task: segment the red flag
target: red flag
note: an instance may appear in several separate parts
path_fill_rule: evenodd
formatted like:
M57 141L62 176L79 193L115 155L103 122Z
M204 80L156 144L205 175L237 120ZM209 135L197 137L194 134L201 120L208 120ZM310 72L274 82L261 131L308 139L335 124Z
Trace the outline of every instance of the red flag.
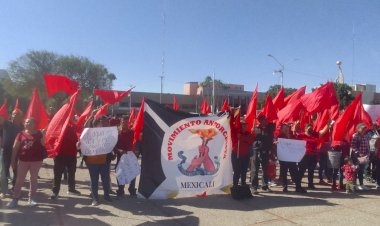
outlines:
M281 88L274 99L273 100L273 104L277 109L278 111L282 109L285 106L284 97L285 99L284 94L284 87L281 87Z
M306 124L311 123L312 123L312 116L303 108L301 112L300 123L300 128L303 130L304 129Z
M139 139L140 134L142 131L144 123L144 109L145 103L144 98L143 98L140 109L136 118L136 120L133 127L134 133L134 139L133 144L137 144L136 143Z
M339 117L336 121L334 126L332 135L333 145L338 145L345 137L349 142L352 136L355 132L356 126L359 123L365 123L368 128L372 125L372 121L368 113L364 109L361 100L362 94L361 91L358 95L347 108Z
M47 92L47 96L50 97L56 93L60 91L67 93L71 95L75 93L78 90L79 86L78 82L71 79L63 75L45 74L43 76L44 78Z
M112 105L120 101L125 97L128 96L134 87L133 87L127 91L121 91L107 90L103 90L95 89L93 93L95 94L93 95L99 96L104 103L105 104L110 104Z
M278 119L277 112L277 111L274 105L273 104L271 96L268 93L266 101L262 110L257 117L259 118L259 117L263 115L267 118L267 122L272 122Z
M229 108L229 103L227 99L224 99L224 102L222 107L220 111L222 112L227 111L231 108Z
M380 125L380 115L376 121L377 124Z
M102 116L103 116L107 115L108 111L108 104L104 104L96 113L94 116L94 118L95 120Z
M41 129L45 129L49 122L49 117L43 104L38 94L38 92L36 88L34 88L31 100L27 111L25 115L25 119L30 118L34 118L35 120L36 125L36 129L40 130Z
M242 126L241 121L241 111L239 107L236 111L235 110L233 115L235 120L234 125L237 130L237 131L241 131Z
M80 90L77 90L71 97L68 103L62 106L60 110L54 115L49 124L46 131L45 141L46 143L46 148L48 152L49 157L54 157L58 155L58 149L59 151L62 144L63 138L66 131L74 115L74 106L79 95Z
M333 120L337 120L340 114L339 109L339 104L335 104L337 105L333 105L330 110L330 118Z
M323 110L331 108L331 106L338 104L333 83L332 82L328 82L317 89L316 89L311 93L302 96L301 98L301 102L305 108L307 112L311 115L320 112L324 111Z
M91 113L92 110L93 100L90 100L85 109L78 119L76 123L77 127L77 133L80 135L83 129L84 124L87 119Z
M254 125L254 123L256 119L257 100L258 90L258 85L256 85L256 87L253 93L252 97L248 106L247 112L245 118L246 123L247 121L247 131L251 131Z
M284 123L293 122L300 119L300 113L302 109L302 105L300 101L301 100L296 100L287 105L277 113L278 117L277 126L278 126Z
M322 112L319 112L317 115L317 117L314 123L314 127L313 130L317 132L321 131L326 125L327 124L329 119L330 119L329 110L327 109Z
M8 120L8 116L6 107L7 103L7 99L4 99L3 105L0 107L0 116L2 116L4 120Z
M132 126L136 118L136 115L135 108L132 108L128 121L128 123L131 127Z
M201 113L205 115L211 112L211 108L210 107L207 103L207 101L204 97L204 99L200 107L201 107Z
M173 110L177 110L175 111L179 110L179 106L177 102L176 98L174 95L173 104Z
M293 102L294 101L298 100L304 95L306 90L306 86L304 86L298 89L298 90L286 97L285 96L284 103L285 106Z

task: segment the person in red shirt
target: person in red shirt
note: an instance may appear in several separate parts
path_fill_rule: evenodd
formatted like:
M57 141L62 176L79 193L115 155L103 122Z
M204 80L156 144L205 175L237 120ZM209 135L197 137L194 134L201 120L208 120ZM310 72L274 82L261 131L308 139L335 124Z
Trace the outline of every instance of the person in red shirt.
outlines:
M21 189L26 177L28 171L30 175L30 182L29 197L28 204L31 206L36 206L37 204L34 200L37 189L38 177L38 173L42 165L43 158L44 140L43 134L38 130L36 129L35 122L34 118L27 118L25 121L25 130L19 133L16 138L14 143L12 155L12 160L11 164L13 169L17 168L17 175L16 182L14 187L13 200L6 206L9 208L13 208L17 207L18 201L21 195Z
M306 151L305 155L299 164L300 178L301 182L307 168L308 172L308 188L311 189L315 189L314 182L313 184L314 175L314 171L316 167L317 163L317 159L318 151L317 152L318 141L319 137L324 135L328 130L330 127L330 123L327 124L325 128L318 132L313 131L313 126L311 123L307 123L309 124L306 124L304 129L304 133L299 134L297 135L297 139L305 140L306 142Z
M117 159L116 168L119 163L121 156L129 151L133 151L136 155L139 154L135 152L135 148L133 144L134 136L134 131L130 129L129 122L129 118L127 117L123 117L120 123L120 127L119 131L118 140L114 151L116 155ZM130 182L128 190L131 196L136 196L135 179L134 179ZM122 197L125 193L124 189L126 185L120 185L118 181L118 186L117 195L118 197Z
M250 132L246 131L247 129L247 124L244 120L241 123L242 126L240 131L236 131L237 139L234 139L231 157L232 164L233 170L233 186L237 186L239 182L239 178L241 181L241 185L244 186L246 185L246 176L249 163L249 148L253 143L254 138L252 134ZM236 130L234 127L231 128Z
M350 157L346 157L344 161L345 163L341 168L343 172L344 176L346 180L346 193L349 193L350 191L355 192L356 173L357 168L358 167L354 165L352 160Z
M77 158L77 152L76 143L78 142L78 138L76 134L76 128L74 124L70 124L64 134L63 142L61 146L58 151L58 155L54 159L54 166L53 168L54 172L54 176L52 192L51 199L53 200L57 199L60 190L62 174L64 173L65 169L67 169L68 177L68 194L73 195L80 195L80 192L75 189L75 177Z

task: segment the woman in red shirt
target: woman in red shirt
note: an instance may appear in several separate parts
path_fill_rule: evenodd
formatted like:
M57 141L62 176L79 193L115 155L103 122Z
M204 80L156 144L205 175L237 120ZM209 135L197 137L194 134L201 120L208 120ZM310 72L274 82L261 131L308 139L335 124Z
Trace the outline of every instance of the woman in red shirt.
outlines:
M37 190L37 185L38 173L42 165L43 158L44 140L43 134L38 130L36 129L35 122L34 118L27 118L25 121L25 130L19 133L16 138L14 144L12 154L12 162L11 162L13 170L15 170L17 166L17 176L15 185L14 189L13 200L6 206L9 208L15 208L18 203L18 199L20 198L21 190L23 184L27 173L30 172L30 180L29 197L28 204L31 206L35 206L38 204L33 200Z

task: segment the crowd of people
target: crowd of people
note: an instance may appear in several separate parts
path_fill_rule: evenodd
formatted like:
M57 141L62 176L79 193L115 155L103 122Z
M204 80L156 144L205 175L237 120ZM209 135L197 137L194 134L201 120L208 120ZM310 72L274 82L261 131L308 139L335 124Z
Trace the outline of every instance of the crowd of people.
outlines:
M314 131L311 123L306 124L301 128L300 123L276 125L268 122L265 116L259 116L257 125L251 131L247 131L247 125L243 119L239 128L232 126L232 149L231 158L233 169L233 187L245 186L250 188L251 193L257 194L260 188L262 192L271 192L271 185L276 183L281 185L283 192L288 192L288 170L296 192L305 193L310 189L315 189L314 173L318 164L318 184L331 185L331 190L345 190L346 193L370 189L363 184L365 179L376 183L376 189L380 190L380 142L378 126L374 124L372 128L368 128L362 123L358 124L350 143L344 139L339 145L332 145L328 138L322 142L320 137L326 135L333 125L330 121L321 131ZM0 117L1 166L0 171L0 198L7 196L12 197L12 201L6 205L10 208L16 208L21 197L21 192L27 173L30 173L30 181L28 205L37 206L36 193L38 186L38 174L44 160L47 156L47 152L44 146L44 131L37 130L35 119L31 118L23 119L23 114L19 109L15 109L12 113L10 120ZM128 116L114 117L110 118L105 116L94 118L96 111L93 111L85 123L84 127L96 127L119 126L118 142L112 153L93 156L82 156L81 166L84 161L88 169L92 203L93 207L99 204L98 184L100 176L105 202L111 202L112 187L110 174L112 161L119 163L121 156L129 151L134 152L139 157L142 153L141 143L142 133L137 144L133 144L134 134L132 127L133 123ZM82 195L77 189L75 176L77 168L77 162L81 147L76 126L73 121L67 129L58 155L54 157L51 200L59 200L62 176L67 173L68 195ZM279 161L279 174L276 178L276 167L277 157L276 146L278 138L306 140L306 154L300 162L293 162ZM336 170L328 165L330 152L339 153L339 166ZM137 196L135 180L131 180L128 189L130 196ZM115 195L122 198L125 194L125 185L119 184ZM301 182L307 170L307 187L303 187ZM258 185L261 174L261 186Z

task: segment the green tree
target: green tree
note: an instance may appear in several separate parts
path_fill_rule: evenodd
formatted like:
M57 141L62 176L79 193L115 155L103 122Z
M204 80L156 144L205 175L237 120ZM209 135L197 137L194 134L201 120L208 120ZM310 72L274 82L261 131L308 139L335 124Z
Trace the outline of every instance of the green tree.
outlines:
M85 57L69 55L60 55L52 52L44 51L30 51L10 63L7 69L9 76L2 81L4 90L10 95L30 99L31 94L34 87L38 88L41 98L50 106L54 106L58 107L64 103L68 97L66 94L60 93L55 94L52 98L47 101L45 85L43 79L43 73L60 74L65 75L72 79L77 81L81 87L81 99L87 99L91 95L94 88L99 89L111 89L116 76L112 73L109 72L105 66L91 61Z
M270 86L267 92L267 94L271 94L270 95L273 99L277 94L281 88L281 85L274 85ZM296 91L298 89L292 88L284 88L284 91L285 97Z
M339 109L341 109L341 110L345 108L354 100L354 96L352 94L352 88L348 85L344 83L342 84L338 83L334 83L334 87L336 92L339 103Z
M210 76L206 76L205 80L202 82L200 84L201 87L212 87L213 85L213 78ZM225 85L221 80L215 79L215 88L222 89L226 89L229 87Z

